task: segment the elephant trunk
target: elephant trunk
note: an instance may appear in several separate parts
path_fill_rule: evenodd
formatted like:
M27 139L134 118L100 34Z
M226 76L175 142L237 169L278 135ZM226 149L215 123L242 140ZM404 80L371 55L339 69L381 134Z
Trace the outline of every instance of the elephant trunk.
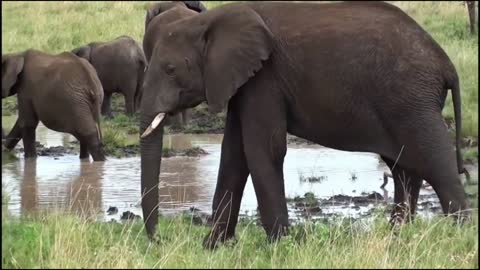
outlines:
M146 231L150 239L153 239L157 223L158 223L158 211L159 195L158 188L160 171L162 154L163 138L163 124L153 131L150 135L140 139L141 157L141 184L142 204L143 217ZM145 131L152 121L154 117L149 117L142 114L140 128L141 134Z

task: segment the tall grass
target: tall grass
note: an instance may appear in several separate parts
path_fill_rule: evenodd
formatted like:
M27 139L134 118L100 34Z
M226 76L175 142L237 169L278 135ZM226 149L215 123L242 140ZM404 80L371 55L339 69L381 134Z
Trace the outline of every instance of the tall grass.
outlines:
M160 244L151 244L147 241L141 222L121 224L109 223L91 223L73 216L67 216L60 214L51 214L39 220L2 220L2 267L25 268L30 267L53 268L217 268L354 268L476 268L478 257L477 223L459 226L443 218L428 222L420 220L392 231L383 219L377 219L369 228L359 223L346 222L335 225L309 224L294 227L291 234L280 241L272 244L266 243L264 231L251 223L242 223L237 230L238 243L228 243L214 252L204 250L201 246L201 241L207 232L207 228L193 225L188 219L179 217L172 220L161 219L159 231L160 235Z
M131 36L141 43L143 38L145 13L146 7L153 2L149 1L81 2L70 1L56 2L36 1L34 2L2 2L2 53L14 52L34 48L47 52L56 53L67 51L92 41L105 41L113 39L121 35L127 35ZM393 3L403 9L428 31L447 53L452 60L460 77L462 101L463 127L463 133L468 136L478 137L478 34L472 37L469 33L468 24L468 16L466 8L461 1L443 2L421 2L393 1ZM444 113L445 117L453 117L453 110L450 94L448 98ZM208 9L231 1L203 1ZM6 105L9 101L3 100L2 104Z

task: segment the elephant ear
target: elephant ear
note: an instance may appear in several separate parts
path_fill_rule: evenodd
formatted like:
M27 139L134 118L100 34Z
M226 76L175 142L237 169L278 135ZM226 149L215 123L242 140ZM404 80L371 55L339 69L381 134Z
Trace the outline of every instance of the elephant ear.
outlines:
M12 56L4 58L2 56L2 98L8 97L13 94L11 91L15 84L17 83L19 76L23 69L24 65L24 59L23 55L18 55L16 56Z
M88 46L83 46L72 50L72 53L78 56L79 57L83 58L90 62L91 58L91 46L87 45Z
M154 17L167 10L174 7L176 5L173 3L159 3L152 5L147 8L146 16L145 21L145 32L150 22Z
M231 97L235 95L238 89L252 77L256 71L261 69L263 61L268 59L273 49L273 36L263 20L256 12L247 7L236 8L221 12L215 12L204 30L205 58L203 75L207 102L211 112L216 113L221 111L226 105Z
M183 1L184 4L190 9L195 11L199 13L207 11L207 8L200 2L202 1Z

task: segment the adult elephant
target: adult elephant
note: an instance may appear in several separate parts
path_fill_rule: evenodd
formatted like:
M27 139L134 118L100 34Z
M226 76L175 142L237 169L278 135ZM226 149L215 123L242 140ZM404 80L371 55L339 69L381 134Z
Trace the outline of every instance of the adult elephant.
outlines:
M440 46L411 18L396 6L382 2L299 3L279 2L249 2L227 4L198 15L165 25L159 35L144 82L144 98L141 108L141 175L142 205L147 234L153 236L157 222L158 185L160 168L163 130L162 119L186 108L190 108L206 101L212 112L217 112L229 104L216 189L213 202L213 228L203 244L212 249L217 242L234 237L242 195L249 173L252 177L263 225L270 239L276 239L288 230L288 215L284 189L283 164L287 148L286 137L287 132L327 147L345 151L377 152L391 169L395 184L394 200L397 206L392 213L392 220L408 214L405 205L414 214L422 178L435 189L445 213L454 213L461 217L460 211L467 209L466 196L458 175L463 169L460 147L461 117L459 79L454 66ZM452 90L456 127L456 158L441 113L448 90Z
M74 54L85 59L91 63L95 69L102 84L105 93L102 108L102 114L112 117L111 106L111 98L113 93L121 93L125 99L125 110L127 115L133 115L139 107L142 91L143 78L147 63L143 50L140 46L133 38L124 35L107 42L93 42L72 50Z
M145 32L143 42L143 47L147 61L150 61L154 49L159 37L163 30L164 25L185 18L195 15L206 10L205 6L199 1L173 1L171 2L163 2L151 5L147 10L145 20ZM175 127L182 127L188 123L189 110L185 109L170 118L170 124Z
M18 118L12 129L5 139L5 147L9 150L13 149L19 141L23 139L25 158L35 158L37 154L35 144L36 128L40 120L48 128L60 132L70 133L80 141L80 159L87 159L90 153L94 161L104 161L105 157L101 144L100 113L100 108L103 97L103 89L94 69L86 60L78 58L70 52L66 52L55 55L48 54L34 49L30 49L23 52L2 55L2 98L17 94L18 106Z

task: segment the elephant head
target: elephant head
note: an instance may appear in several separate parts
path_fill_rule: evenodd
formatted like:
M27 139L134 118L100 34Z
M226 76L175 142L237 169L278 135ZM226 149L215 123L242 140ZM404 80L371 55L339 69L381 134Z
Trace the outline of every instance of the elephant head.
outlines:
M16 86L19 81L19 76L20 78L24 65L24 58L23 54L16 53L18 54L10 54L2 55L2 99L17 94Z
M207 10L205 6L200 2L202 1L174 1L170 2L163 2L155 4L151 6L147 9L146 19L145 20L145 32L151 20L156 16L174 7L178 6L182 6L195 11L199 13Z
M158 39L150 60L149 67L145 74L143 99L140 110L141 114L141 179L143 196L142 205L147 234L152 237L157 221L158 188L161 159L163 128L163 119L184 109L193 107L206 101L211 112L219 112L225 107L231 97L235 95L238 89L257 71L262 67L263 61L268 59L273 49L273 39L272 34L258 14L246 6L224 6L178 21L165 25L164 30Z
M166 25L163 33L159 36L151 58L149 67L145 74L144 87L145 101L142 105L142 112L146 115L154 116L161 112L171 114L183 109L194 107L204 101L208 103L211 112L218 112L222 110L230 99L244 83L260 69L264 60L268 59L273 49L273 35L259 15L248 7L240 6L234 9L228 6L219 8L208 12Z

